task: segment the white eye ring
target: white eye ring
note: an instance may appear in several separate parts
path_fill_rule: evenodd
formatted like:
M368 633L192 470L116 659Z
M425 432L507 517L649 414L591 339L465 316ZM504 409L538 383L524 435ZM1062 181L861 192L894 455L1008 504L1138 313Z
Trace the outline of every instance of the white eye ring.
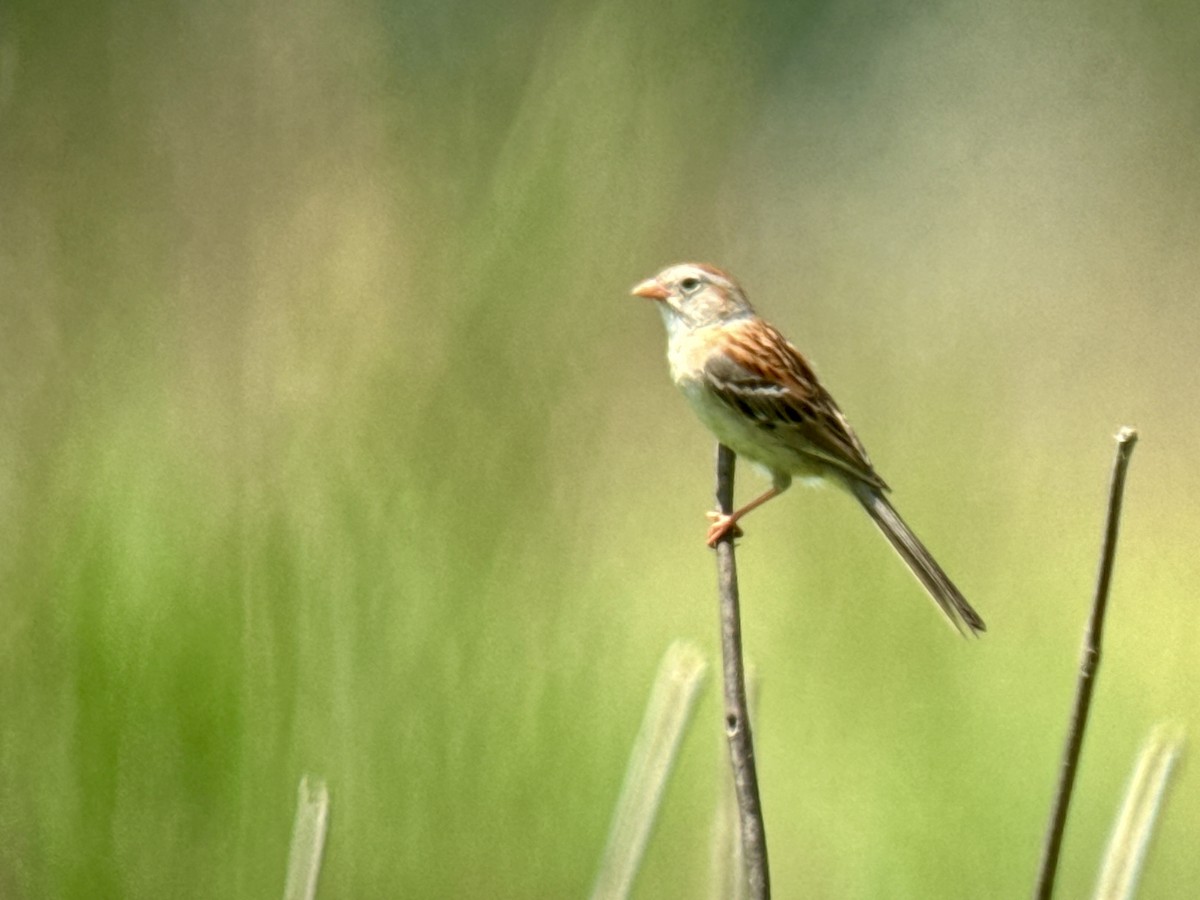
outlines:
M680 281L680 288L686 293L690 293L695 291L701 286L702 282L699 278L692 276L688 276Z

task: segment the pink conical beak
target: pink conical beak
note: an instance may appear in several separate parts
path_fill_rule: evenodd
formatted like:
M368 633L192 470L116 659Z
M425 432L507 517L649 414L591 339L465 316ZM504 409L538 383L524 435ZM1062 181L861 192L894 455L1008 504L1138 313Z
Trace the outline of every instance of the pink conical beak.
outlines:
M644 281L638 284L632 289L631 294L640 297L660 301L665 301L669 296L669 291L655 279L651 278Z

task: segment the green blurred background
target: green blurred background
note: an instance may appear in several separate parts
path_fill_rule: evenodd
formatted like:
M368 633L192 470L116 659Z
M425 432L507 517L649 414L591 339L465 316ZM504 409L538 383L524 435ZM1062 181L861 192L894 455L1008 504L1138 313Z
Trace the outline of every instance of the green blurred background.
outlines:
M271 897L281 892L297 780L307 771L328 780L334 806L321 897L581 897L587 892L657 660L676 636L716 653L715 582L702 535L712 487L712 444L668 382L659 316L627 289L669 262L699 258L731 268L763 311L814 359L912 521L990 625L983 641L956 640L850 499L800 488L750 518L741 554L746 647L761 676L760 769L777 897L1008 897L1028 894L1056 770L1094 573L1115 428L1139 427L1101 679L1064 854L1061 896L1087 893L1135 751L1158 720L1200 727L1199 585L1200 15L1189 2L866 3L532 2L506 4L2 2L0 16L0 897ZM719 713L710 682L638 883L638 897L703 897L720 758ZM1188 897L1200 886L1196 781L1185 765L1166 809L1141 896ZM739 495L761 487L744 471Z

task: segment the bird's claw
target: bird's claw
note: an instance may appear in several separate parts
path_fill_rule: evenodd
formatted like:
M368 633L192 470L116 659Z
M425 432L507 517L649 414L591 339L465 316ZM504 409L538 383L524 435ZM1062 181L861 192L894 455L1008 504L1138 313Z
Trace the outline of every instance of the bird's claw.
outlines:
M717 511L710 511L706 515L711 524L706 535L706 544L713 549L719 541L727 535L737 539L743 536L743 531L737 524L733 516Z

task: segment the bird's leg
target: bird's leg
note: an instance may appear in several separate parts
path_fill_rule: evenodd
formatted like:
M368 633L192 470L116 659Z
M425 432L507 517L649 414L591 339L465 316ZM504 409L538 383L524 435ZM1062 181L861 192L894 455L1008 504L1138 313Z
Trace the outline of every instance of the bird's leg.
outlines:
M707 517L711 523L706 538L706 542L709 547L714 547L723 537L732 532L734 537L741 536L741 530L737 526L737 521L747 514L783 492L783 487L774 486L761 495L728 515L718 511L708 512Z

